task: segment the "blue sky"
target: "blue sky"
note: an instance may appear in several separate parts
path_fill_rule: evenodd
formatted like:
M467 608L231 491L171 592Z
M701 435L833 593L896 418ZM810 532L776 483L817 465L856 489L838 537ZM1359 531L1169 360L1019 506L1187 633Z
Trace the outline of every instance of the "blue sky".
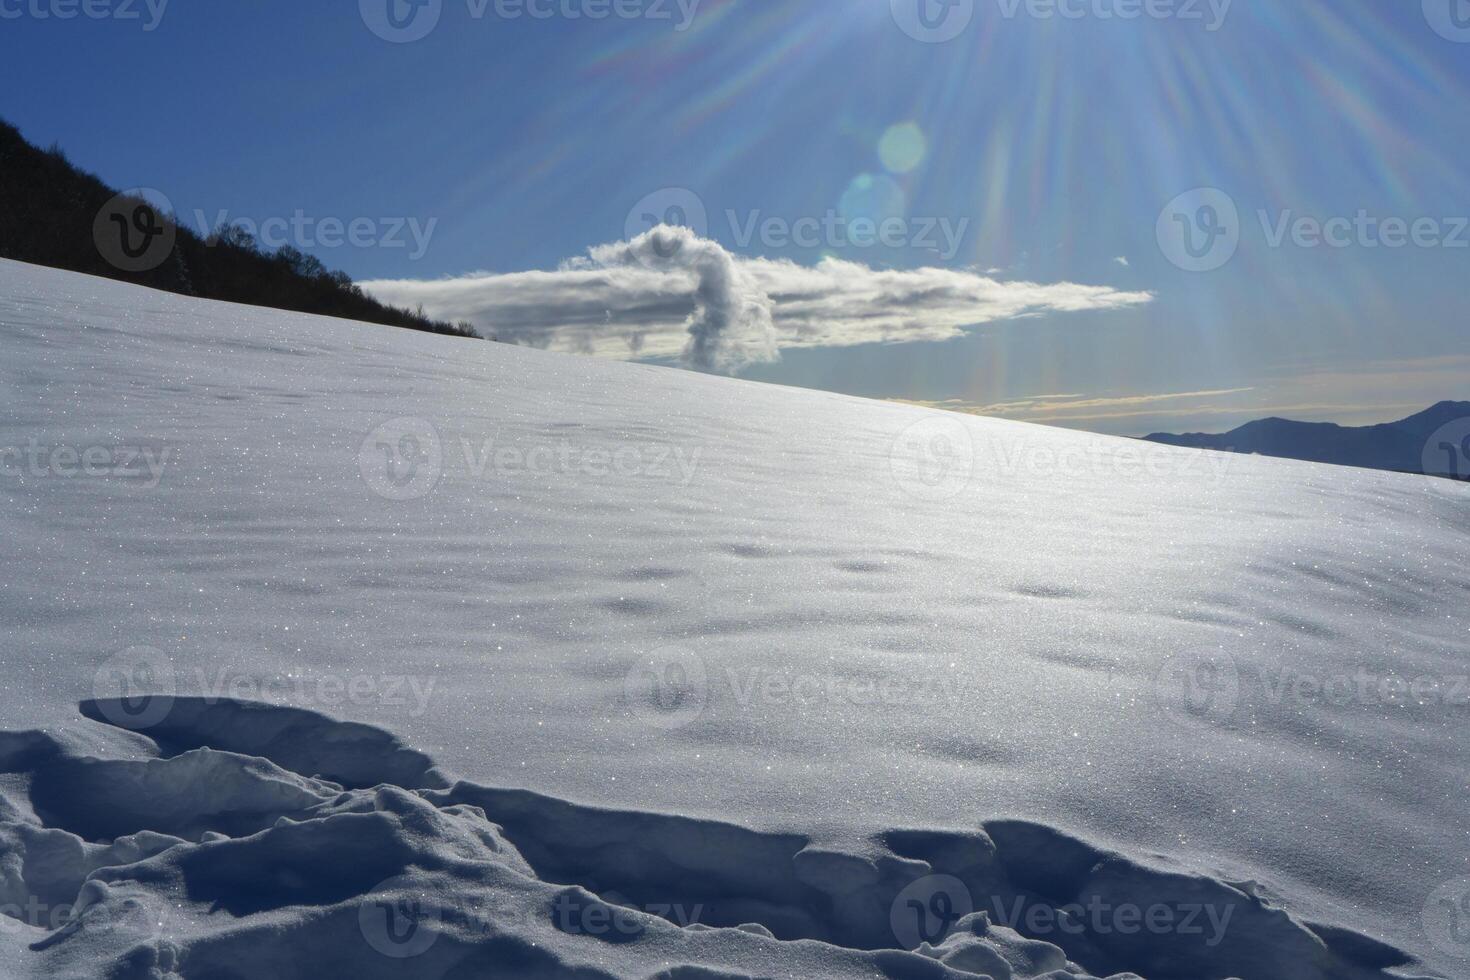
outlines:
M1467 0L1060 0L802 0L489 0L439 0L439 8L398 8L420 40L384 40L386 0L227 3L91 0L112 16L60 19L68 0L0 0L0 115L117 186L158 188L189 226L230 218L289 225L285 239L396 299L414 297L433 312L472 314L519 341L677 363L687 323L702 317L745 352L724 367L746 377L1132 434L1163 428L1219 430L1266 413L1364 423L1404 415L1440 398L1470 398L1465 288L1470 268L1470 26ZM636 248L588 253L643 232L642 213L684 218L715 245L653 270ZM371 221L358 245L332 245L322 220ZM709 275L737 283L703 308ZM1184 250L1185 228L1206 254Z

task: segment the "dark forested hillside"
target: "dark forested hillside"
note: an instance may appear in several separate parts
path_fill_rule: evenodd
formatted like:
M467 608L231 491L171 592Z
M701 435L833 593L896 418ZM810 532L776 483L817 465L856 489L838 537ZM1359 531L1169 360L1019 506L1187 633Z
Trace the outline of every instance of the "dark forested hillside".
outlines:
M140 198L117 200L118 191L72 165L59 149L42 150L28 143L17 130L0 119L0 257L117 279L186 295L359 320L443 334L478 337L472 326L435 321L419 313L385 305L365 294L345 273L329 271L319 260L288 246L273 252L262 250L249 236L231 228L205 240Z

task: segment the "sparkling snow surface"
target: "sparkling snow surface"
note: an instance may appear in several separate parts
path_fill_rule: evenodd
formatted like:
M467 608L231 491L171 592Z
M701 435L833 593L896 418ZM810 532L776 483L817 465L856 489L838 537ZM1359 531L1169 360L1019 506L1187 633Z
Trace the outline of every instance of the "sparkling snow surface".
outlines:
M1470 976L1470 867L1470 488L1426 478L1190 451L801 390L183 298L82 276L0 261L0 670L0 730L90 731L78 701L155 691L291 705L389 730L455 778L598 806L724 821L858 853L891 828L972 831L995 819L1030 820L1119 853L1233 882L1300 918L1362 932L1423 959L1406 972ZM290 787L314 802L335 791L293 781ZM198 840L194 823L146 829ZM0 961L17 938L0 932Z

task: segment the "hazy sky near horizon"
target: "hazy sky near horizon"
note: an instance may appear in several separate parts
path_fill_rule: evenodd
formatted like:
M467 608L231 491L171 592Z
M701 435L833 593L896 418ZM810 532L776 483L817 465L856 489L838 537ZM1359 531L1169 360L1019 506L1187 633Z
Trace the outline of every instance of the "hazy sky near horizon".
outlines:
M679 363L691 324L719 342L718 365L740 376L1115 432L1222 429L1268 413L1355 423L1401 417L1443 398L1470 398L1470 219L1470 2L1463 0L802 0L341 0L331 3L90 0L0 0L0 115L113 185L161 190L181 223L206 233L225 216L318 256L391 300L422 302L431 314L466 316L506 338L561 349ZM700 241L672 255L632 240L660 219L689 225ZM336 242L336 223L358 226L356 241Z

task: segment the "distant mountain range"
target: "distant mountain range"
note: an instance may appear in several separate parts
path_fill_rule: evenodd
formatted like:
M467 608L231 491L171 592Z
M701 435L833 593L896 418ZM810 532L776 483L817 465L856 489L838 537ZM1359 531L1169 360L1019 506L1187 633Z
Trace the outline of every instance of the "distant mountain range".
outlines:
M1253 421L1224 434L1151 434L1145 440L1167 445L1254 454L1357 467L1470 479L1470 402L1444 401L1422 412L1396 422L1352 428L1331 423L1309 423L1274 417Z

